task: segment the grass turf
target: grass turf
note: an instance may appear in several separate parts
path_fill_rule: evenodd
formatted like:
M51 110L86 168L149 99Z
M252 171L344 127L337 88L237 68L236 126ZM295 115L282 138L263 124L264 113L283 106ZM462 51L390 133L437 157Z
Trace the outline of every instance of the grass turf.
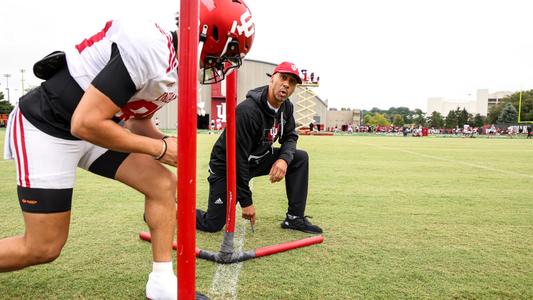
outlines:
M533 141L522 139L464 139L358 136L325 137L305 136L300 138L299 147L308 151L311 159L310 180L307 214L313 216L312 222L324 227L325 243L245 262L239 276L238 293L240 299L338 299L369 298L492 298L532 299L533 292ZM147 275L151 268L150 245L138 239L138 232L147 229L142 219L143 200L140 194L125 186L80 170L75 188L70 236L60 258L52 263L0 275L1 299L143 299ZM247 233L244 249L250 249L310 236L299 232L282 230L279 225L286 210L284 183L270 184L266 177L254 180L254 199L258 218L254 234ZM0 238L24 233L24 228L16 197L14 163L0 160ZM198 139L198 206L205 209L207 198L207 163L211 146L219 135L199 134ZM197 260L197 289L209 292L215 267L214 263ZM223 234L197 233L197 244L204 249L218 250ZM2 142L4 131L0 131Z

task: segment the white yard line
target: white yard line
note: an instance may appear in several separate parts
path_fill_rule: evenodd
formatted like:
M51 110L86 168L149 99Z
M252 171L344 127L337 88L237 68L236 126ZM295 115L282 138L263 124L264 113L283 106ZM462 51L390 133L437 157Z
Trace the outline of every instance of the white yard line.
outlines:
M526 174L513 171L506 170L475 164L459 160L453 159L449 159L437 156L425 154L413 151L397 148L390 147L380 146L374 144L366 143L360 143L362 144L379 148L393 151L397 151L432 159L451 163L455 163L484 170L491 171L513 176L520 177L524 177L529 179L533 179L533 175Z
M226 264L218 264L213 279L209 294L212 300L234 300L238 299L238 292L237 292L239 276L243 263L239 262L240 263ZM240 217L240 207L237 203L235 218L236 227L235 225L234 248L234 252L242 252L244 246L247 221ZM254 186L252 180L250 182L250 190Z
M239 262L240 263L226 264L218 264L213 279L209 294L212 300L216 300L237 299L237 290L240 271L243 263ZM244 219L235 217L238 223L235 228L234 247L234 252L242 252L245 240L245 224ZM240 215L236 213L236 216Z

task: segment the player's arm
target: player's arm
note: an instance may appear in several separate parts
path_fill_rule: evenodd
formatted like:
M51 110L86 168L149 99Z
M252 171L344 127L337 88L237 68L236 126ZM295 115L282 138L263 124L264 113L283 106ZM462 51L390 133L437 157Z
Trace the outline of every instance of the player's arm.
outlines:
M95 78L82 97L72 117L71 124L71 133L75 136L100 146L117 151L133 153L142 153L157 157L163 155L162 162L175 166L177 147L175 139L168 141L162 141L159 136L153 138L137 134L126 130L114 122L112 118L129 100L136 92L136 87L125 66L117 46L113 44L111 59Z
M125 122L125 127L133 133L141 135L158 139L162 139L165 135L156 127L151 118L152 118L153 114L150 117L141 119L133 118Z
M151 138L136 134L126 130L112 120L112 118L120 109L112 100L92 85L86 91L76 109L73 115L71 125L71 131L74 136L100 146L117 151L124 152L144 153L156 157L161 153L163 147L161 139Z

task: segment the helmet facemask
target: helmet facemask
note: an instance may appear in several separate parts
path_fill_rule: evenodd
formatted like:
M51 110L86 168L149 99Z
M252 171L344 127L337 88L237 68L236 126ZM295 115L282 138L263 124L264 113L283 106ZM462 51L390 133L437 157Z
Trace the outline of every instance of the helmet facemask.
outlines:
M221 81L235 69L240 67L242 65L242 61L238 41L228 37L224 48L222 52L219 56L206 55L201 67L203 71L200 80L201 84L213 84Z

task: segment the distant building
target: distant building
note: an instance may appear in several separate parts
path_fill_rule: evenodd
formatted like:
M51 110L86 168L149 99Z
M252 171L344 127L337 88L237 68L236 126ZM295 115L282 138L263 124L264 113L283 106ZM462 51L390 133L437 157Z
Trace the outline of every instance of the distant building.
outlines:
M340 129L344 125L360 126L362 121L362 111L358 109L348 110L336 110L336 108L332 108L327 111L327 117L326 128L334 128L336 127Z
M297 87L290 99L295 107L294 117L298 127L302 126L306 126L312 121L318 124L326 124L327 101L320 98L313 91L313 87L318 86L318 78L314 82L305 82ZM211 85L202 85L198 84L198 101L204 103L203 108L206 112L205 117L198 116L198 128L207 129L212 120L216 121L219 120L225 128L226 116L226 80L219 83ZM248 91L257 87L269 84L269 78L266 73L272 74L273 71L277 64L255 60L245 59L242 65L238 71L237 82L237 102L240 103L244 100ZM177 122L177 101L174 101L162 107L153 117L158 117L160 121L160 128L165 129L175 129Z
M474 115L479 113L480 115L487 116L489 109L500 102L502 98L509 96L514 92L506 91L500 91L493 93L489 93L487 89L478 89L475 100L457 100L447 99L443 97L436 97L428 98L427 103L427 114L431 114L432 112L436 111L445 116L452 110L456 110L459 106L460 109L466 109L470 113Z
M488 111L490 111L490 109L500 103L503 97L504 98L509 96L514 93L513 92L505 91L499 91L501 92L496 92L488 95Z

